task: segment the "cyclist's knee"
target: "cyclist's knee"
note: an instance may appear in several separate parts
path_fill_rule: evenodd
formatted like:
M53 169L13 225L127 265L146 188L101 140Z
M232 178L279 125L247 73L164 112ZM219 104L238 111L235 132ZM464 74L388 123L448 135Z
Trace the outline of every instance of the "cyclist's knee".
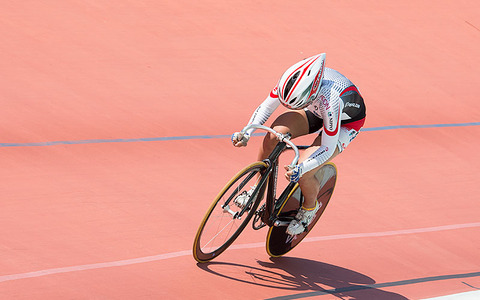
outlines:
M276 135L270 132L266 132L268 133L265 135L264 141L270 144L270 145L274 145L278 142L277 137ZM282 125L278 125L276 126L272 126L272 130L273 129L277 132L284 134L285 134L290 131L288 127Z
M264 140L264 144L266 144L270 146L275 145L276 141L276 136L273 134L269 132L265 135Z

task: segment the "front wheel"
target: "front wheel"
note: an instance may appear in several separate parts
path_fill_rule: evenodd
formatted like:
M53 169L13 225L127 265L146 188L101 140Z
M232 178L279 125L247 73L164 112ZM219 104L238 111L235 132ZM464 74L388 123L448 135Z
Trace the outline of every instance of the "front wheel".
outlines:
M230 246L243 230L255 212L263 195L264 188L259 186L254 192L245 207L241 207L234 203L234 199L239 195L248 191L260 181L261 175L268 166L263 162L257 162L248 166L235 175L220 192L211 205L204 217L197 231L193 247L193 255L196 260L201 263L207 262L218 256Z

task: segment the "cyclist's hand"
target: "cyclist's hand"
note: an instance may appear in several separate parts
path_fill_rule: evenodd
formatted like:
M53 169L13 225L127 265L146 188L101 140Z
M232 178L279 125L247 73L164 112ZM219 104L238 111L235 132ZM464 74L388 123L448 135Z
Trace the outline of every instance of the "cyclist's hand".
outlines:
M303 169L301 164L298 165L294 167L296 168L291 168L289 165L285 166L285 168L287 171L285 175L287 179L288 180L292 182L297 183L303 174Z
M239 132L235 132L232 136L231 138L232 142L235 147L240 147L247 146L248 141L250 137L250 134L246 133Z

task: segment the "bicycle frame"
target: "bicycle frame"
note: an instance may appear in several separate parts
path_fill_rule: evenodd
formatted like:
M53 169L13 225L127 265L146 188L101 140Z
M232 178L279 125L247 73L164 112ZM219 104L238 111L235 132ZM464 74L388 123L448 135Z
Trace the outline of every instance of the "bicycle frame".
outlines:
M265 213L263 216L262 220L265 224L269 226L274 226L275 222L274 216L276 216L278 211L281 207L286 199L293 189L297 183L290 182L284 190L278 199L276 199L276 195L279 163L278 162L279 156L287 149L287 145L283 142L279 142L270 155L267 160L270 165L270 173L268 174L268 178L267 193L265 201Z
M267 159L264 160L267 166L261 175L260 181L258 183L256 188L260 190L253 192L257 195L256 197L261 199L263 197L267 180L268 180L268 185L267 196L266 201L267 211L272 212L273 204L275 200L276 189L276 185L278 174L278 159L281 153L286 149L287 145L284 141L279 141L274 149ZM246 205L238 214L235 218L240 218L246 212L248 205ZM236 195L232 194L231 199ZM232 200L228 199L227 204ZM243 189L243 184L239 186Z
M268 127L261 125L250 124L241 131L245 133L249 128L262 129L268 131L276 135L279 141L267 159L263 161L267 165L267 169L261 174L261 179L257 186L258 191L253 192L258 196L256 197L262 199L265 191L265 184L268 179L267 192L265 203L265 210L263 211L262 220L265 225L262 225L256 228L254 224L254 229L260 229L266 225L271 226L275 225L275 220L273 216L277 215L278 210L282 207L283 203L296 185L296 183L290 182L284 190L278 199L276 199L276 193L278 174L278 160L280 155L286 150L288 146L295 151L295 156L290 166L292 169L297 164L299 157L298 147L290 141L291 133L283 134L279 133ZM236 217L240 218L246 212L248 205L240 211ZM258 214L262 209L256 212ZM303 203L303 197L301 201Z

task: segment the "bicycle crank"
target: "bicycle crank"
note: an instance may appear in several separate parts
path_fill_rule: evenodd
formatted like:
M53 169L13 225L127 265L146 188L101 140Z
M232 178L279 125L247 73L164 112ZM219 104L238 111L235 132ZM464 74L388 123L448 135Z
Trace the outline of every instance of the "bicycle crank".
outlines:
M262 214L264 213L265 208L265 204L263 204L260 209L255 212L255 215L252 224L252 226L254 230L258 230L266 226L267 224L263 222L262 218Z

